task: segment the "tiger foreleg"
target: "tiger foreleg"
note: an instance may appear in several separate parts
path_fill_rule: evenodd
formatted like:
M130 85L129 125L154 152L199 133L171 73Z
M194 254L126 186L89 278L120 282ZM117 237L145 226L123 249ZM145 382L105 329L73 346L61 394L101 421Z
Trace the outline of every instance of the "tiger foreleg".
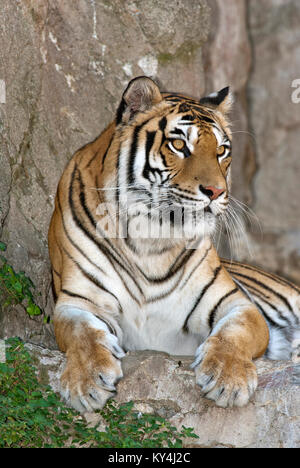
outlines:
M93 411L97 409L101 409L109 398L115 394L115 386L119 379L123 376L120 359L125 355L118 343L118 338L111 333L107 325L93 314L77 307L63 304L56 308L54 321L56 338L60 349L66 353L67 361L65 369L61 377L61 394L68 403L80 412Z
M257 377L256 368L252 360L263 355L268 344L268 329L265 320L253 306L250 304L246 306L236 307L217 322L207 340L197 348L195 362L191 365L195 368L197 382L206 398L213 400L221 407L243 406L248 403L257 386Z

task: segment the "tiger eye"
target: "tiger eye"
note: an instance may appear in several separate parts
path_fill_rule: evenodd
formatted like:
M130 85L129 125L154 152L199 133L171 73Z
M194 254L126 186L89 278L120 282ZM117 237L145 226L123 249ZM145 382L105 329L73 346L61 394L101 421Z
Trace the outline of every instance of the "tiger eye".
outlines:
M179 139L176 139L172 141L173 147L177 150L182 150L184 147L185 146L185 142L183 140Z
M223 146L218 147L217 150L217 154L218 156L222 156L225 152L225 146L221 145Z

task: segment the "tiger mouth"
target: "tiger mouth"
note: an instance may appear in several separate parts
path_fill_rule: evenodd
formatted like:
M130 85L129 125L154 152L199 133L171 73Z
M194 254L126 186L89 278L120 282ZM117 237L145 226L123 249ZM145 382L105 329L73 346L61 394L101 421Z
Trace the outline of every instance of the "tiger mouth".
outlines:
M175 201L175 205L180 207L184 210L185 209L194 209L197 211L199 210L199 206L197 206L198 199L196 202L197 203L191 203L191 199L187 199L187 197L181 195L180 197L176 196L175 196L173 200L170 200L170 205L174 204ZM212 209L211 211L210 205L206 206L207 207L202 208L204 213L208 213L213 214Z
M189 206L185 203L184 204L180 204L178 205L184 212L186 209L188 210L192 209L190 210L196 209L194 210L198 211L197 207L195 205ZM208 213L213 214L213 213L210 206L209 205L205 207L204 206L203 211L204 213Z

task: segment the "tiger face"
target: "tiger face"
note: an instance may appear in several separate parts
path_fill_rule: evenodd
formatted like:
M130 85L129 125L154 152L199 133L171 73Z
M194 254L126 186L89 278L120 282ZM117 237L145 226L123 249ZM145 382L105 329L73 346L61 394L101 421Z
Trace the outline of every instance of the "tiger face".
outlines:
M117 115L117 137L121 142L119 154L119 179L116 184L120 189L120 199L125 201L131 209L128 223L138 215L158 225L162 225L162 219L168 218L174 229L171 236L181 238L194 239L213 234L219 217L225 212L228 204L228 192L230 187L231 135L226 115L231 105L231 95L228 88L198 101L179 94L161 94L156 84L147 77L141 77L131 81L123 96ZM177 231L179 224L182 229Z

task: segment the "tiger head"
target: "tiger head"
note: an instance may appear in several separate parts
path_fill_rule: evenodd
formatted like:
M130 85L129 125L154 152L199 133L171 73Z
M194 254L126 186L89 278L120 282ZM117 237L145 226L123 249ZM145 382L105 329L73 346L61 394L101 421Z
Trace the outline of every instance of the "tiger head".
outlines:
M117 126L116 131L119 141L118 179L117 184L120 188L120 194L126 197L131 206L144 207L144 214L157 222L168 213L177 209L182 209L182 215L176 218L182 222L183 214L190 213L192 220L198 220L190 224L184 235L190 239L212 234L216 227L218 218L224 213L228 205L228 194L230 186L231 134L226 116L230 109L233 97L227 87L198 101L180 94L161 93L158 86L148 77L137 77L130 82L123 95L116 117ZM171 222L176 223L174 214Z

